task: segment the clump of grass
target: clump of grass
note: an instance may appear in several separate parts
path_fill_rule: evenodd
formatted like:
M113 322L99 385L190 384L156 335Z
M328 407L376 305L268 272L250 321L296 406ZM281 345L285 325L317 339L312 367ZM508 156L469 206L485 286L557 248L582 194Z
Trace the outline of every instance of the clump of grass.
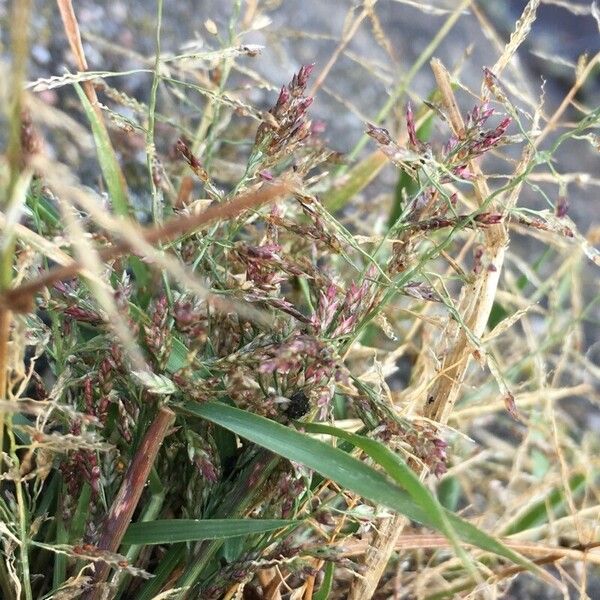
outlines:
M574 398L597 399L593 383L598 371L584 337L597 299L583 293L585 259L599 263L594 228L585 237L568 215L567 198L586 175L560 173L556 165L566 144L576 142L582 154L595 144L600 110L574 100L600 61L600 56L581 60L565 100L554 111L509 83L509 64L531 30L539 2L530 2L495 64L483 71L481 92L470 91L437 59L431 60L432 90L428 100L407 100L413 75L425 64L468 2L449 14L440 32L391 94L394 102L406 101L401 116L391 117L389 100L364 126L366 136L345 157L332 150L310 111L314 96L364 20L372 22L377 42L390 49L371 2L354 18L335 52L311 85L315 65L301 65L265 107L252 107L234 81L237 69L246 74L259 49L244 43L243 34L261 15L257 3L235 4L227 41L206 51L172 55L161 52L162 1L158 3L156 56L143 62L152 65L149 98L130 98L113 82L114 72L88 72L74 7L67 1L58 3L79 72L31 82L33 92L70 87L88 123L99 166L96 187L83 187L75 172L43 148L53 131L24 85L29 3L15 3L9 146L0 169L3 197L0 297L1 449L0 509L2 538L0 584L4 598L331 598L492 596L506 594L526 571L543 586L584 591L597 563L597 440L568 412ZM122 160L132 148L144 148L136 203ZM375 197L373 184L386 167L398 183ZM174 100L202 107L185 119L169 111ZM533 252L522 254L526 238L534 239ZM532 192L547 205L528 204ZM370 154L358 154L368 138Z

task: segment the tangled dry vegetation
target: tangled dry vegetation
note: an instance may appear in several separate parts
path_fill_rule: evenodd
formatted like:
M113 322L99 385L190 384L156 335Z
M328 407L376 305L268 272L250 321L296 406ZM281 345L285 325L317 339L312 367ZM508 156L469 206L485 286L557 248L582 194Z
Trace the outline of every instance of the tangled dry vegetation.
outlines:
M598 438L593 426L599 373L590 339L596 329L598 286L585 282L599 262L596 225L582 232L569 216L568 204L582 186L599 186L594 174L560 172L560 157L567 143L583 156L598 152L600 107L589 106L580 94L598 70L600 55L582 57L573 68L573 84L559 106L546 107L543 84L532 98L520 83L513 58L530 32L540 1L530 0L507 43L501 44L475 2L465 1L447 15L440 32L365 125L366 137L346 156L328 148L326 124L310 121L311 103L361 22L371 23L380 44L389 44L378 24L375 1L365 1L351 16L335 54L300 68L278 92L251 68L261 49L245 44L244 33L266 22L259 2L234 2L229 30L217 38L215 22L206 22L214 48L171 54L160 51L162 0L158 0L156 57L137 56L150 81L148 98L131 98L118 88L122 73L89 71L71 1L57 1L75 63L74 72L27 83L29 0L12 3L12 67L2 64L8 135L0 169L3 194L0 303L1 475L0 480L1 590L2 598L229 598L265 599L510 597L512 586L534 586L520 597L573 593L582 599L598 574ZM498 60L482 70L481 90L461 84L461 67L433 59L437 45L467 8L498 45ZM52 149L53 135L64 128L94 148L99 169L86 187ZM41 99L51 89L72 94L86 126ZM435 81L428 99L411 93L411 78L428 63ZM271 108L250 106L242 80L269 91ZM141 182L132 183L123 169L124 158L143 164ZM577 418L577 406L587 406L587 418Z

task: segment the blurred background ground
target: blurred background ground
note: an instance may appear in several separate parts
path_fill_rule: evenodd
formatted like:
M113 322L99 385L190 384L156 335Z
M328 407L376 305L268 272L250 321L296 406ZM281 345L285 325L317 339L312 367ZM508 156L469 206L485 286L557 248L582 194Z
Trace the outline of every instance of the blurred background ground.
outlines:
M373 4L375 19L365 18L333 66L312 107L312 114L326 123L329 145L343 153L351 150L364 132L364 122L373 118L384 103L393 83L404 76L439 30L459 0L439 0L427 3L399 0L381 0ZM260 55L243 63L265 79L262 88L241 72L234 79L241 88L247 86L247 100L268 107L276 88L288 81L291 74L302 64L316 62L316 75L323 69L362 9L360 3L347 0L319 1L266 0L260 4L264 27L246 34L243 42L265 45ZM583 53L592 55L600 49L600 35L588 1L574 1L569 10L555 0L542 3L531 34L519 54L518 76L505 75L537 96L542 80L546 80L546 104L548 113L555 109L574 80L574 65ZM156 2L80 0L74 4L86 42L85 49L90 69L121 71L143 68L145 58L152 60L155 44ZM475 91L481 86L482 68L493 64L498 55L498 44L506 41L525 5L525 0L479 1L477 12L466 10L434 53L450 68L459 68L462 83ZM232 1L165 1L161 41L163 51L176 53L193 42L196 48L215 48L227 38L228 21L236 4ZM50 77L74 68L54 1L36 0L37 9L34 13L31 77ZM578 185L569 190L573 217L581 223L595 213L596 185ZM409 94L417 105L433 89L433 77L426 63L417 73L409 88ZM136 74L118 79L119 87L134 97L147 99L151 79L148 74ZM564 172L598 168L598 161L592 154L562 153ZM596 76L577 98L591 105L599 99L600 79ZM0 2L1 40L5 48L8 42L7 1ZM498 34L494 41L481 26L485 20ZM217 35L211 35L203 24L210 18L217 27ZM60 101L62 90L58 90L56 101ZM247 5L241 2L242 15ZM463 96L467 108L470 100ZM404 110L401 102L396 111ZM53 93L46 98L53 102Z

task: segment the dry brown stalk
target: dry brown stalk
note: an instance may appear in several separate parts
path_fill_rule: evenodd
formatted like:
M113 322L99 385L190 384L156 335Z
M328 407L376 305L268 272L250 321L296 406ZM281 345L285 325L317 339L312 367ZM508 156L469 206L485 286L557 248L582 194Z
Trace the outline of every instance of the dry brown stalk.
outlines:
M600 51L588 62L585 68L576 78L575 82L561 103L547 123L542 132L534 141L534 145L538 147L548 134L552 132L558 124L561 117L574 99L577 93L600 62Z
M169 409L164 407L159 409L158 413L143 438L128 468L118 493L105 520L101 537L98 545L98 549L114 553L117 552L145 486L152 466L165 437L176 415ZM106 578L111 567L105 562L95 562L94 584L101 584ZM97 585L86 595L86 600L96 600L103 597L103 586Z
M464 322L477 339L483 334L492 307L508 241L506 226L502 222L483 229L487 268L482 269L481 274L464 296L469 304L460 307ZM471 346L468 333L460 327L450 352L444 357L441 369L441 375L432 392L435 401L425 407L425 415L434 420L445 423L456 401L471 355ZM448 113L453 131L458 136L464 135L464 123L460 114L451 86L448 72L439 60L435 59L430 63L442 97L442 102ZM484 175L476 162L472 161L469 166L475 176L474 188L479 204L483 205L491 194ZM492 205L489 210L497 210L501 207Z
M78 22L72 4L71 0L57 0L57 2L66 35L78 69L79 71L84 72L88 70L88 66L83 47ZM88 99L100 117L101 124L104 124L102 114L98 106L98 101L94 85L92 81L83 81L82 86Z
M280 571L274 568L268 568L270 569L265 569L259 572L259 577L263 590L263 596L265 600L281 600L281 593L279 588L283 582L282 575Z
M57 2L64 28L71 50L73 53L79 71L84 72L88 70L88 65L82 43L80 31L77 19L72 4L71 0L57 0ZM107 140L109 137L103 113L100 107L93 81L83 81L82 84L83 89L93 109L97 115L99 125L105 132ZM119 166L117 166L122 187L126 190L126 180Z
M548 560L552 562L566 558L600 565L600 554L597 542L574 547L549 546L541 543L517 541L511 538L501 538L500 541L508 547L526 556L536 559ZM395 550L433 549L450 548L451 544L445 536L431 534L401 534L395 546ZM360 555L368 551L369 545L365 540L344 545L343 556L349 557Z
M334 531L329 535L322 533L323 536L328 538L328 545L334 545L336 539L344 528L347 521L347 516L344 514L337 524ZM311 576L307 577L302 594L302 600L310 600L313 598L315 582L315 576ZM359 498L355 496L351 496L348 500L348 509L352 510L359 501ZM320 571L323 567L326 561L318 559L314 559L313 566L316 571ZM330 486L331 482L325 481L316 492L318 494Z
M542 396L549 402L554 403L562 399L577 396L589 396L594 392L592 385L585 383L558 389L546 389L540 391L525 393L516 396L515 403L521 408L531 406L539 403ZM472 419L477 416L493 413L505 409L505 404L503 400L499 400L479 406L473 406L461 409L452 413L450 417L450 421L457 422Z
M22 112L24 101L23 83L25 79L29 48L29 23L32 0L23 0L18 2L13 2L11 14L11 46L13 65L9 83L10 129L6 155L10 172L8 184L5 190L1 190L3 197L0 205L3 210L8 212L17 200L17 190L24 159L21 136ZM13 312L8 307L0 306L0 399L6 400L8 390L8 350ZM5 231L0 241L0 292L8 289L12 283L14 250L14 228L10 231ZM5 417L4 412L0 411L0 451L4 449L4 439ZM4 467L3 462L0 462L0 472ZM26 596L31 591L27 587Z
M524 9L519 20L515 23L515 28L511 35L508 43L505 47L501 55L491 69L494 75L498 77L510 62L518 49L525 40L530 32L533 24L537 17L537 10L540 4L541 0L530 0Z
M163 224L145 229L132 225L138 229L140 238L150 244L162 243L174 240L178 236L191 233L214 221L234 218L245 211L282 198L298 187L299 183L292 178L283 178L268 185L241 194L229 201L211 206L201 213L176 216ZM0 300L3 306L18 312L29 312L32 308L34 295L44 288L62 280L72 278L81 271L82 265L78 262L72 262L52 269L29 282L5 292ZM130 245L122 241L98 250L99 259L103 261L112 260L130 252Z
M367 548L362 563L366 568L364 577L354 578L348 596L348 600L367 600L371 598L377 589L378 585L392 554L396 547L397 541L406 523L406 518L402 515L397 515L378 522L375 536Z
M258 6L258 0L246 0L246 9L242 21L242 25L244 29L249 29L254 19L257 14Z
M447 329L451 349L443 356L439 373L430 395L435 400L424 407L424 416L442 424L446 423L457 399L472 355L472 337L479 339L484 332L494 301L508 241L508 234L505 224L501 222L484 229L485 263L488 267L481 270L479 277L464 290L462 296L463 302L457 307L467 328L457 327L453 319L448 320ZM397 515L380 523L377 528L378 533L367 551L363 562L367 576L353 579L349 596L349 600L365 600L372 597L406 523L406 517ZM439 59L433 59L430 64L442 99L442 103L454 133L460 139L464 137L465 127L451 86L450 75ZM483 206L491 194L484 174L476 161L470 161L469 168L474 175L474 190L479 205ZM502 207L492 204L489 209L504 212L515 204L522 186L516 184ZM526 148L515 173L521 172L529 161L533 149Z

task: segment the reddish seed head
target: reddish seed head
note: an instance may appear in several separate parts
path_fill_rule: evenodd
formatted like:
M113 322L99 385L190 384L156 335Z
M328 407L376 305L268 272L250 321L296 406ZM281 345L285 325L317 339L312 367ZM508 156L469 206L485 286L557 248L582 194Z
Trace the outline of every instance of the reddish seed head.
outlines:
M447 442L439 438L435 438L433 441L434 446L439 449L445 450L448 446Z
M67 307L64 311L65 314L77 321L83 322L96 323L102 320L101 319L100 316L96 313L81 308L76 306L70 306L72 307Z
M503 219L503 215L499 213L481 213L475 217L475 222L476 220L479 224L486 225L492 225L500 223Z
M453 169L453 173L458 177L465 180L472 180L474 177L473 173L468 169L467 165L461 165Z
M215 483L218 479L218 475L216 470L214 466L209 460L203 460L199 462L199 467L203 477L211 483Z
M286 86L282 86L278 99L277 98L276 108L283 108L288 103L290 96L289 90Z
M458 140L455 136L451 136L448 140L443 146L442 148L442 152L443 156L448 156L454 149L458 144Z
M180 138L176 143L176 149L179 154L186 160L192 169L196 169L201 168L200 162L185 142Z
M504 401L506 409L512 418L516 420L520 420L519 414L516 405L515 399L512 393L508 392L504 397Z
M476 105L467 115L467 128L477 128L482 127L489 118L494 112L494 108L493 108L487 103L480 105Z
M507 130L512 121L511 117L505 117L500 123L496 129L496 131L499 131L503 133Z
M447 470L447 469L446 465L442 462L437 462L433 470L434 475L438 478L445 474Z
M281 245L272 243L274 244L267 244L260 246L246 246L245 250L246 250L248 257L267 260L277 258L276 254L281 251Z
M408 102L406 108L406 118L407 128L410 144L416 147L418 146L418 141L416 133L416 129L412 107L410 102Z
M298 102L298 111L299 115L305 113L307 109L311 106L313 102L313 98L309 96L305 98L304 98Z
M323 121L319 120L311 123L311 134L314 135L319 135L325 132L326 128L326 123Z
M483 70L484 74L484 83L487 88L491 90L494 86L496 83L497 79L493 72L488 68L484 66Z
M189 151L189 148L181 138L177 140L175 147L177 151L178 152L183 155L186 156Z
M568 211L569 205L567 197L563 196L559 196L556 204L555 213L558 218L562 218L566 216Z
M315 63L302 66L299 71L297 77L297 83L299 86L304 88L307 84L309 78L314 68Z
M101 474L99 466L95 465L97 466L92 467L90 475L91 479L90 484L95 495L100 494L100 476Z
M484 103L481 107L481 116L482 122L485 122L488 118L494 114L495 111L496 110L487 103Z
M364 132L378 142L383 145L389 145L392 140L390 135L388 131L384 128L378 127L371 123L367 123L367 128Z
M281 88L276 104L266 114L271 119L266 119L258 129L255 142L260 144L268 140L267 153L273 157L284 152L289 153L294 147L302 143L310 134L310 124L306 119L306 112L312 103L313 99L304 95L307 81L313 66L309 65L301 68L299 72L294 75L289 85Z

